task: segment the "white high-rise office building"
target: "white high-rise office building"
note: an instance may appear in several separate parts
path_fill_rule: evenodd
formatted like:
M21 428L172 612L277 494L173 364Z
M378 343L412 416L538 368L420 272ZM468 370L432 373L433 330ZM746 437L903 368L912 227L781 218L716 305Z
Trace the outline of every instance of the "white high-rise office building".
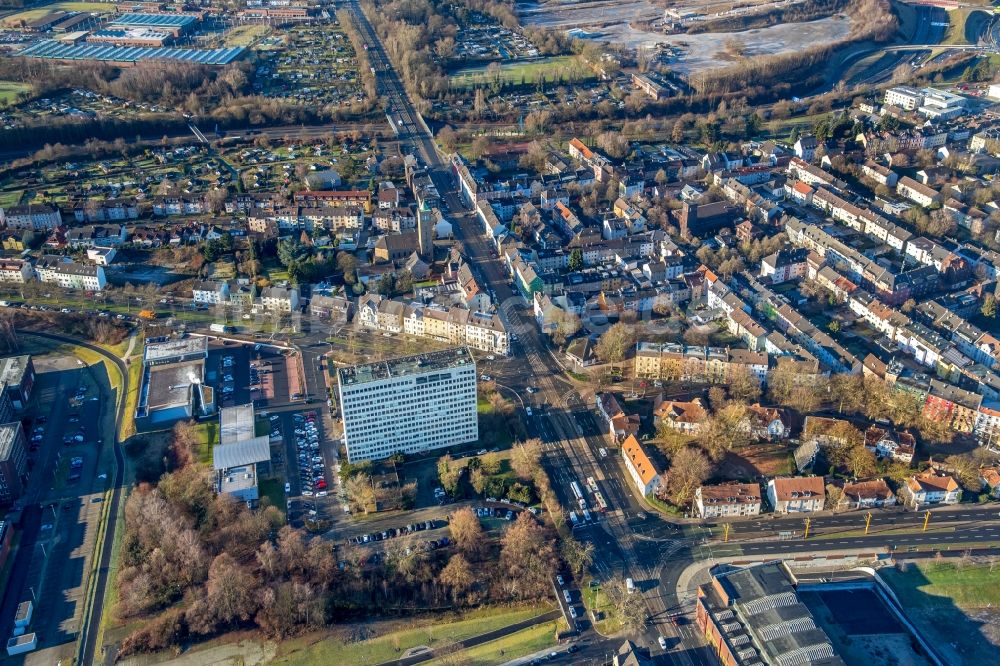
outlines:
M477 380L475 360L467 347L446 350L340 368L338 372L338 390L348 459L351 463L385 458L397 452L411 454L476 441L478 437Z

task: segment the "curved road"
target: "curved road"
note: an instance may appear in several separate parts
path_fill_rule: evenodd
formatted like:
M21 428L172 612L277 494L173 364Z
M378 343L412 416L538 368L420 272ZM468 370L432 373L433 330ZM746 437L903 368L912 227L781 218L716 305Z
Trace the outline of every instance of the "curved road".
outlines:
M19 333L36 336L84 348L100 355L114 363L122 377L122 389L118 399L115 418L115 431L113 441L115 461L115 472L111 490L111 500L108 507L106 528L100 550L97 580L91 580L89 587L93 594L89 608L85 610L79 641L78 664L93 664L97 645L98 631L107 593L111 559L117 526L117 517L121 501L124 478L124 456L119 437L118 425L123 421L128 385L128 371L124 361L99 346L70 337L55 334L24 330Z

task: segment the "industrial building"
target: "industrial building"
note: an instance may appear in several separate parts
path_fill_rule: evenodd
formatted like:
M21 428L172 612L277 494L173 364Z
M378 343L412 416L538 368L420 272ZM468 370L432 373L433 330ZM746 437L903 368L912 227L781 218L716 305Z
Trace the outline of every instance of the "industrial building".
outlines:
M338 368L338 393L343 417L344 437L348 459L351 463L385 458L397 452L412 454L476 441L478 437L477 390L476 363L468 347L459 347L446 350Z
M269 435L255 436L255 416L253 403L220 409L220 443L213 449L213 467L215 471L217 492L234 496L238 500L252 504L259 500L258 475L270 461Z
M208 340L202 336L181 339L149 341L145 346L143 360L143 372L136 414L136 420L142 419L151 424L162 424L186 418L210 415L215 409L214 389L204 384L204 374Z
M53 40L42 40L20 51L17 56L66 61L94 60L125 65L147 60L178 60L212 66L222 66L237 60L245 54L246 49L242 47L233 47L214 49L201 49L142 47L84 43L80 44L68 44Z
M700 586L697 593L696 620L698 626L722 664L730 666L809 664L813 666L845 666L843 659L835 653L830 637L818 626L809 610L799 599L791 574L782 562L769 563L733 570L713 576L711 582Z

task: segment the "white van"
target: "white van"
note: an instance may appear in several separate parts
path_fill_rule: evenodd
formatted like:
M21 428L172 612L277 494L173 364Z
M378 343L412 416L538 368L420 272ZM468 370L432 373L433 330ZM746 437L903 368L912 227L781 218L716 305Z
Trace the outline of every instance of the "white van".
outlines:
M626 581L626 587L629 594L634 593L636 589L632 578L627 578Z

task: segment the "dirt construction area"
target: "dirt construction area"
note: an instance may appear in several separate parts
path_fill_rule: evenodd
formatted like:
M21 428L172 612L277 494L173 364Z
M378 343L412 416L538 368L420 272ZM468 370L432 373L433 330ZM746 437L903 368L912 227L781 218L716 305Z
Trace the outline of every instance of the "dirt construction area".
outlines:
M682 52L673 68L682 74L725 67L734 61L726 52L727 44L735 40L741 44L743 56L771 55L790 52L846 38L851 28L849 17L841 15L800 23L790 23L743 31L693 34L664 34L635 27L638 23L656 21L664 17L663 9L646 0L628 0L616 2L602 0L597 2L547 2L539 4L518 4L518 11L523 24L563 30L578 28L592 32L594 39L632 48L652 48L659 44L672 45Z

